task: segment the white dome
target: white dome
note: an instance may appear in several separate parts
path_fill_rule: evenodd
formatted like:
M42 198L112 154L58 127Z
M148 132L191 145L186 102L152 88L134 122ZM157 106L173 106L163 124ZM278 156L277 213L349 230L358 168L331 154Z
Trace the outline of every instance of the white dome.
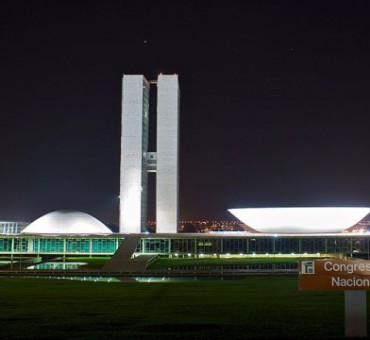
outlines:
M229 209L229 211L246 225L257 231L264 233L335 233L342 232L356 224L370 213L370 208L363 207L359 208L335 207L321 207L317 208L311 207L309 208L257 208Z
M113 232L101 222L89 214L83 212L75 211L62 210L49 213L39 218L26 227L21 233L36 234L109 234Z

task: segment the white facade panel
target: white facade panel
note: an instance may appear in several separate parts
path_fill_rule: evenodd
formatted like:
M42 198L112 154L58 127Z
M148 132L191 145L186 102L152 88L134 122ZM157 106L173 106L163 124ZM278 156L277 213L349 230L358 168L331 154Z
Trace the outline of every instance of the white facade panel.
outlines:
M303 208L253 208L229 209L229 211L246 225L259 232L276 234L289 233L297 234L302 233L340 233L356 224L370 213L370 207L307 207Z
M148 145L149 93L149 85L145 78L141 75L124 75L123 80L122 111L121 150L120 183L120 233L140 233L142 229L146 224L147 178L146 163L146 154Z
M159 75L157 84L158 88L157 109L157 156L156 211L156 228L157 233L176 233L178 224L179 188L179 84L177 75Z

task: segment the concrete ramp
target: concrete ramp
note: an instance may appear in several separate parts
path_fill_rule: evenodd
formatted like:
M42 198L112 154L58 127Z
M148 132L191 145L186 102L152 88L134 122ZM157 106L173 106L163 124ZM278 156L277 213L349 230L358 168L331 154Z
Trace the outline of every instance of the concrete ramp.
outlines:
M141 255L134 258L133 259L133 255L140 241L141 237L140 235L127 235L113 256L103 267L103 271L120 272L141 272L145 271L147 265L156 255Z

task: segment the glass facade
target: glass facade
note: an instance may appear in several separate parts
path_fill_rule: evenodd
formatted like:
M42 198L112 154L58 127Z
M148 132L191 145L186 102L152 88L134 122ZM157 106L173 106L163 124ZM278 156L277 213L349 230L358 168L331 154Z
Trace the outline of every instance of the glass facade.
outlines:
M82 238L72 237L69 238L65 237L21 237L0 237L0 254L13 253L44 254L84 254L107 255L112 255L117 249L122 242L122 238L89 237L80 237Z
M178 237L174 236L170 238L149 238L143 237L136 251L137 254L186 255L190 254L195 256L202 255L234 255L299 254L362 254L368 257L370 249L369 245L370 241L370 236L368 235L309 236L305 235L299 236L283 236L268 236L258 237L254 236L234 237L230 238L225 236L211 237Z
M21 232L29 223L25 222L21 222L5 221L0 221L0 234L17 234Z
M165 256L171 256L232 255L315 254L360 254L365 258L369 258L370 246L370 235L366 234L361 235L355 234L311 236L307 235L297 236L280 235L276 236L258 236L254 235L231 237L225 235L209 236L205 234L196 235L176 234L166 237L159 235L143 235L135 251L136 255L145 254L157 254ZM42 236L0 235L0 254L56 254L113 255L124 239L124 235L115 234L107 236Z

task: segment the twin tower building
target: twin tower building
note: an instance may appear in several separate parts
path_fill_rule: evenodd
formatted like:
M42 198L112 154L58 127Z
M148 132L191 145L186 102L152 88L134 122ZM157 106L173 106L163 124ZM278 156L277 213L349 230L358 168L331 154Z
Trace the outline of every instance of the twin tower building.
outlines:
M121 152L120 179L120 233L140 233L146 231L147 219L148 179L148 172L156 172L156 233L177 233L179 202L179 84L177 75L165 75L159 74L157 81L147 81L143 75L123 75L122 113ZM148 150L149 132L149 108L150 86L157 86L157 119L156 152Z

